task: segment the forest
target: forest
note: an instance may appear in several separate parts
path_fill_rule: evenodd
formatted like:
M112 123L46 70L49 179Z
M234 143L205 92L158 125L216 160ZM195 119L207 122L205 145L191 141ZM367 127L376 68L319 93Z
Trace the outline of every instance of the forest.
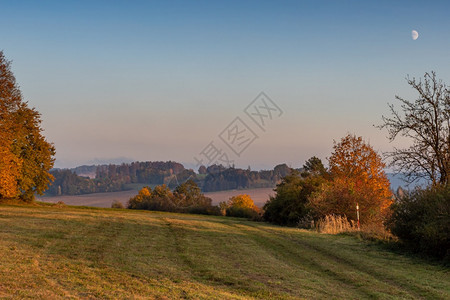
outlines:
M241 189L265 187L274 187L285 176L290 173L290 168L285 164L278 165L272 170L251 171L250 169L243 169L231 167L226 168L221 165L212 165L208 167L200 166L198 173L186 168L180 163L168 161L166 162L136 162L118 165L113 164L105 165L82 166L72 169L54 169L49 172L55 177L53 184L49 185L46 195L52 196L61 195L77 195L93 193L121 191L131 189L130 184L155 185L165 184L172 189L189 180L193 180L205 192L209 192L234 189ZM94 178L85 175L89 174L95 174Z

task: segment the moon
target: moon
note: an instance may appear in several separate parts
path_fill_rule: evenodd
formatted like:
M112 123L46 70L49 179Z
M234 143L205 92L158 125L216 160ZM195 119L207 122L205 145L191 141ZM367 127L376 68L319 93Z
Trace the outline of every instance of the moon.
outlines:
M412 30L411 35L413 40L417 40L419 36L419 34L416 30Z

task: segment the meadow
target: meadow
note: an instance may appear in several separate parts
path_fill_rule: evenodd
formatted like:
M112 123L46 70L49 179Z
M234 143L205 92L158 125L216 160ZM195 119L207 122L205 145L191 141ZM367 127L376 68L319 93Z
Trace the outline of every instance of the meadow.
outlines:
M329 235L293 228L281 227L234 218L158 212L47 205L30 206L0 205L0 297L44 299L59 298L88 298L223 299L288 299L309 298L336 299L391 298L414 299L450 299L449 269L442 265L390 251L381 244L364 240L348 235Z

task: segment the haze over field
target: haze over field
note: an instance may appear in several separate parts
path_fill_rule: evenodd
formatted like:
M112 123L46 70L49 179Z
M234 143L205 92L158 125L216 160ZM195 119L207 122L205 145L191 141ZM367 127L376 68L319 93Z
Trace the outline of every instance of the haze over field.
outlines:
M132 190L104 193L97 193L81 195L51 196L53 197L39 197L38 199L44 202L55 203L61 201L69 205L101 207L111 207L111 204L115 201L119 201L125 206L130 198L136 196L138 192L136 188ZM205 193L206 196L212 199L212 204L217 205L223 201L227 201L232 197L241 194L248 194L254 201L255 205L262 208L269 199L269 197L275 195L273 188L252 188L254 189L234 190L229 190ZM406 188L404 181L398 176L394 176L390 173L389 178L392 190L396 191L399 186ZM411 188L415 186L416 185L412 185Z
M233 157L237 166L269 169L282 161L299 168L307 158L316 155L323 159L329 155L333 141L350 132L363 136L379 150L391 150L384 133L374 128L397 93L405 97L415 96L403 79L408 74L419 77L427 70L436 70L440 78L450 79L449 2L437 1L432 4L406 1L348 2L323 1L319 3L292 1L277 2L255 1L229 1L225 3L206 1L188 3L183 1L159 2L137 1L130 3L49 1L45 2L23 1L2 1L1 10L5 12L0 20L1 49L14 61L13 69L26 99L42 113L46 137L56 145L56 167L72 167L87 163L159 160L175 160L190 166L196 166L194 158L213 140ZM259 136L238 158L217 136L236 117L241 117ZM264 133L242 111L262 90L284 111L281 116L272 120ZM420 35L415 40L410 36L413 29Z
M61 201L68 205L85 206L102 207L106 208L111 207L111 205L114 201L118 201L125 205L126 205L129 199L137 195L139 191L133 190L126 191L105 193L98 193L82 195L65 196L42 197L38 199L43 202L54 203ZM256 188L258 189L238 190L231 190L205 193L205 196L210 197L213 205L217 205L223 201L228 201L231 197L243 194L248 194L254 201L257 206L262 208L269 198L275 194L272 188Z

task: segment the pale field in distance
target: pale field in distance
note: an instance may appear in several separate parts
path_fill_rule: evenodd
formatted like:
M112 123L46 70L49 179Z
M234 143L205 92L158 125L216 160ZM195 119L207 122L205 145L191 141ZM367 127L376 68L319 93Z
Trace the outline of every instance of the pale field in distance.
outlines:
M111 207L112 202L117 200L125 205L130 198L137 195L138 191L134 190L126 191L104 193L98 193L81 195L69 196L42 197L38 197L38 201L54 203L61 201L68 205L74 205L98 207L104 207L106 208ZM270 195L274 195L275 193L272 188L256 188L258 189L234 190L221 191L206 193L204 194L209 197L213 200L213 205L217 205L219 202L226 201L231 197L241 194L248 194L254 201L257 206L262 207L269 198Z

